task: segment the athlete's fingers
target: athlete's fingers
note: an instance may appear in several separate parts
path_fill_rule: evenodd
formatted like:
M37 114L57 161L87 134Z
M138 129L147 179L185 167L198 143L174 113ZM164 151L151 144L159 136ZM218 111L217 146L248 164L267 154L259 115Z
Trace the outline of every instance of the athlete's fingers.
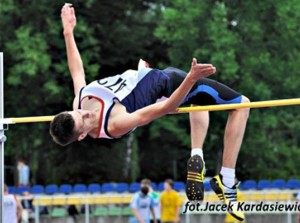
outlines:
M67 6L65 4L62 9L62 14L66 14L67 10Z
M62 8L62 10L64 10L72 6L72 4L70 3L65 3Z
M216 70L214 67L209 67L211 68L205 68L198 71L202 72L212 72Z
M195 58L193 58L192 62L192 66L196 66L197 64L197 59Z
M193 66L191 70L195 72L201 72L203 70L207 69L211 69L214 67L212 66L205 66L195 65L197 66Z
M61 10L61 12L64 12L66 8L66 5L64 5Z
M67 10L68 14L71 14L71 6L68 5Z
M197 64L193 66L193 69L199 69L210 68L214 66L211 64Z
M208 64L200 63L202 64L198 64L196 65L203 66L214 66L212 64Z
M208 69L203 72L206 76L208 76L214 74L216 71L216 69L214 68L210 69Z
M205 71L216 71L216 69L213 65L212 67L208 67L203 69Z
M212 68L207 68L199 70L199 75L203 76L204 74L204 76L209 75L210 75L216 72L216 68L214 67L210 67Z
M61 16L65 16L66 12L66 9L64 7L61 12Z
M73 7L71 9L71 14L72 16L75 15L75 11Z
M213 66L209 66L207 67L198 67L193 69L194 72L204 72L208 70L212 71L213 69L214 71L214 67Z

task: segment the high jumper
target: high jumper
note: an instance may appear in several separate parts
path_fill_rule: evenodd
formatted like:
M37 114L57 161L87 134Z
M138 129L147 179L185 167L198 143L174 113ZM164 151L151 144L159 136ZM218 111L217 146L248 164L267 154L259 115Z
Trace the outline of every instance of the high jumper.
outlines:
M177 107L189 105L209 105L243 103L248 103L249 99L225 85L213 80L206 78L216 72L216 68L211 64L199 64L194 57L189 73L173 67L169 67L163 70L150 68L142 60L138 70L128 70L122 74L94 81L87 85L82 61L74 37L74 29L76 25L76 18L74 9L71 4L65 4L62 8L61 15L69 68L73 82L75 95L73 103L73 110L56 115L50 125L50 132L55 142L61 145L66 145L74 141L80 141L89 135L93 138L119 138L126 135L135 129L169 113L176 112ZM244 214L237 210L237 185L235 181L235 167L238 155L242 142L249 114L249 108L230 111L225 131L223 161L222 168L219 174L211 179L210 184L221 200L228 204L232 204L234 208L229 212L240 221L244 220ZM189 200L194 201L203 201L204 189L203 183L205 167L202 148L205 139L209 121L208 111L190 113L192 145L192 155L188 162L187 167L188 172L187 176L186 193Z

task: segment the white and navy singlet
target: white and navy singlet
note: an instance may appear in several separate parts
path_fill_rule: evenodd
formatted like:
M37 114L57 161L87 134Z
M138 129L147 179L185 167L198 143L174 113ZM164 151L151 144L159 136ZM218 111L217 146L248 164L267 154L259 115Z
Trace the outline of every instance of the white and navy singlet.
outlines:
M114 105L114 100L116 99L125 106L128 112L130 113L147 106L155 103L162 98L168 98L178 87L182 82L187 74L187 73L174 67L169 67L164 70L145 68L140 69L137 71L133 70L129 70L122 74L98 80L91 83L81 90L80 97L79 108L81 108L81 103L83 99L87 97L94 98L102 104L102 110L100 115L99 132L99 138L113 138L107 130L108 119L110 112ZM197 105L211 105L222 104L241 103L242 95L225 85L213 80L206 78L198 80L180 106L187 106L192 104Z

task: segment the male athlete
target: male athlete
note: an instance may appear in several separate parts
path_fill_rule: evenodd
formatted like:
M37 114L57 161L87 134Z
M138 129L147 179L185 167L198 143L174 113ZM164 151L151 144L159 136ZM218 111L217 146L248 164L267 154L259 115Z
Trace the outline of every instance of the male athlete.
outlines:
M9 194L8 188L5 184L4 186L3 203L3 222L6 223L19 223L22 217L22 213L23 209L21 203L15 195Z
M69 69L73 80L75 97L73 104L73 111L57 114L51 123L50 132L54 140L61 145L66 145L76 140L81 141L88 135L94 138L119 138L133 131L136 127L144 125L159 117L175 111L178 106L185 105L206 105L250 102L247 98L219 82L204 78L215 73L216 69L210 64L198 64L194 58L189 73L171 67L161 70L148 68L144 63L140 63L138 71L134 70L128 70L122 74L98 80L86 85L84 70L80 55L75 42L73 31L76 25L76 19L74 9L71 4L65 4L62 9L62 17ZM244 220L244 214L236 209L237 203L236 199L237 187L234 181L236 160L240 149L250 109L231 110L225 131L224 144L223 164L220 174L214 177L210 182L213 189L226 204L230 203L234 205L230 213L239 220ZM208 126L208 112L196 112L190 114L192 143L192 156L188 162L188 173L186 191L189 200L202 201L204 193L203 183L204 175L204 165L202 148Z

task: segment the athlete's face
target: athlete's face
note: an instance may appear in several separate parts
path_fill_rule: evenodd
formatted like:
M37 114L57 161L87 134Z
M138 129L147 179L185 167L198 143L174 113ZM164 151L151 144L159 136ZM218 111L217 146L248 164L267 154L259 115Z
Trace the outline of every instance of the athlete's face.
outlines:
M171 185L169 183L165 182L164 185L164 189L168 191L172 189Z
M75 110L70 112L69 112L72 116L74 118L75 124L75 130L80 133L80 136L78 137L78 141L80 141L86 137L90 130L91 129L95 114L92 112L88 110Z

